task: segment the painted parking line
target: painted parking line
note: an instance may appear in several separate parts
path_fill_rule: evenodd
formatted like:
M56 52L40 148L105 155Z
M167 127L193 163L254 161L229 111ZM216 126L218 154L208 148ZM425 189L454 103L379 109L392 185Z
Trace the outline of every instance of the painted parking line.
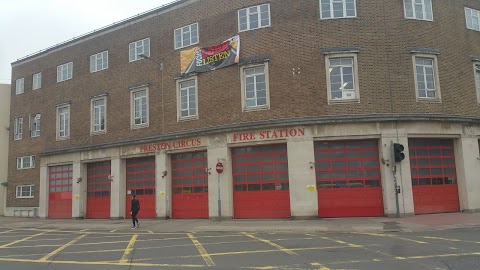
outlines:
M56 255L62 251L66 248L72 245L76 242L85 237L87 235L85 234L83 235L81 235L67 243L68 244L63 245L57 249L51 252L45 256L38 260L41 262L48 261L49 258Z
M260 241L276 248L291 255L298 255L298 254L289 249L288 249L270 241L266 239L260 238L248 233L244 233L244 235L253 239Z
M139 234L134 234L130 240L129 243L126 248L122 257L119 261L119 263L127 263L129 261L128 258L129 255L133 249L133 247L137 239L138 235Z
M188 236L192 241L195 246L199 252L201 256L207 264L209 266L213 266L215 265L212 259L201 244L193 234L189 233L188 232Z
M56 230L49 230L51 231L39 233L22 239L17 240L13 242L11 242L7 244L0 246L0 250L2 248L5 248L15 244L20 243L33 238L39 236L46 234L49 232L52 232Z
M437 237L425 236L418 236L421 238L437 240L447 241L452 242L460 242L469 243L480 244L480 242L476 241L462 240L458 239L446 238Z
M391 234L372 233L361 233L355 232L355 234L368 235L372 236L387 237L393 238L406 241L413 242L419 244L429 244L428 242L420 241L412 239L406 238Z

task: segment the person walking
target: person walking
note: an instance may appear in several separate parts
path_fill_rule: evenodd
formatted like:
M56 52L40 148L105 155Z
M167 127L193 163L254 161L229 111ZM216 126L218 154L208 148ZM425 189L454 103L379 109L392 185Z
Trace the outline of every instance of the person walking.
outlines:
M136 198L136 194L134 194L132 195L131 206L131 212L133 227L130 229L135 229L139 227L140 225L140 223L137 218L137 215L140 210L140 203Z

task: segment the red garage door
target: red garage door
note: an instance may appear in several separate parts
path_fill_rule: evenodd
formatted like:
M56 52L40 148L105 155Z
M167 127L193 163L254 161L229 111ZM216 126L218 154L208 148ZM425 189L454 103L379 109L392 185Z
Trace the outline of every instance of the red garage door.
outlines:
M61 219L72 219L72 187L73 167L70 163L70 165L65 165L53 166L49 167L49 205L48 218Z
M232 149L234 189L234 218L287 218L291 216L290 205L287 150L287 144L234 148Z
M209 218L208 207L208 174L205 169L208 167L207 162L207 151L202 151L200 152L194 152L174 154L171 156L172 176L172 188L173 192L172 203L172 218Z
M382 216L384 213L379 160L378 144L377 140L358 140L356 141L329 141L315 142L315 148L316 176L318 195L318 213L319 217L349 217L372 216Z
M126 174L127 184L126 209L126 217L131 218L131 194L136 194L141 206L141 210L138 216L140 218L156 218L155 191L155 157L143 157L141 158L134 158L126 160L126 164L127 176Z
M111 181L107 178L111 173L111 166L110 161L101 162L91 163L87 164L87 218L110 218L110 201Z
M453 141L444 139L409 139L409 147L410 161L415 214L421 214L451 212L457 212L460 210L458 193Z

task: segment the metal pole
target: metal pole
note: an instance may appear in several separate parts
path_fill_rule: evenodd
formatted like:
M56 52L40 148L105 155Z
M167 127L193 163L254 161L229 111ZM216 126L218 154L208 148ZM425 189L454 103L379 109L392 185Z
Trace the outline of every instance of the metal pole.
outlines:
M396 207L396 217L398 218L400 217L399 202L398 192L399 190L397 183L396 172L396 166L394 149L393 145L394 145L393 141L391 141L391 160L393 176L395 193Z
M220 173L217 173L218 177L218 184L217 182L218 190L218 220L220 223L221 219L221 201L220 184ZM219 163L219 158L218 161Z

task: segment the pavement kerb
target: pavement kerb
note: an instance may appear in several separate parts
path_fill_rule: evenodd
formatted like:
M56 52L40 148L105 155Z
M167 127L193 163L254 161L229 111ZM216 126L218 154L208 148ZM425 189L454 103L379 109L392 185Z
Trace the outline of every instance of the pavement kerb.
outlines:
M480 227L480 214L451 213L447 214L428 215L400 218L388 218L384 217L372 218L346 218L303 220L291 220L287 219L275 220L224 220L219 222L210 220L140 220L142 226L137 231L161 233L212 232L291 232L314 233L336 232L355 233L367 233L378 232L382 233L397 232L413 232L443 230L462 228ZM66 220L13 217L0 217L0 228L47 228L86 231L129 231L132 222L126 219L120 220L90 220L86 219Z

